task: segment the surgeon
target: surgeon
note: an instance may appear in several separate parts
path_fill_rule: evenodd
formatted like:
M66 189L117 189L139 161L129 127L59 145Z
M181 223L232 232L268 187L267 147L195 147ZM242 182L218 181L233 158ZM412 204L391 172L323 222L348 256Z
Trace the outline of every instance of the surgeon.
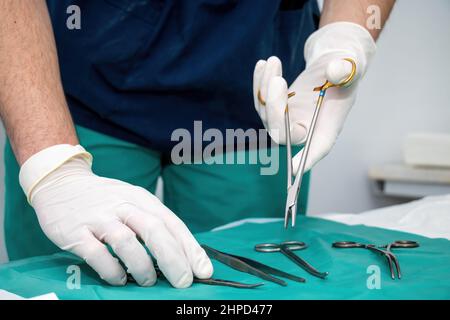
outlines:
M0 112L8 137L5 150L5 235L8 254L11 260L66 250L82 258L110 285L124 285L129 271L140 286L152 286L157 278L149 251L168 280L176 289L190 286L194 277L207 278L213 274L212 264L191 233L206 230L239 219L251 217L279 217L284 210L285 174L261 175L259 165L228 165L199 163L174 165L170 156L174 143L171 138L175 129L182 128L192 131L194 120L202 121L203 129L266 128L276 142L285 143L284 131L283 114L288 92L295 91L296 95L289 99L293 145L304 142L317 94L311 90L327 79L338 82L347 76L352 66L342 58L351 58L356 62L357 76L349 87L330 90L320 115L307 166L308 170L330 151L355 100L359 82L376 50L375 41L393 5L394 0L325 0L321 15L316 0L281 1L273 0L144 0L140 1L124 0L1 0L0 8ZM164 180L163 203L153 195L158 177ZM300 212L305 213L307 192L303 191Z

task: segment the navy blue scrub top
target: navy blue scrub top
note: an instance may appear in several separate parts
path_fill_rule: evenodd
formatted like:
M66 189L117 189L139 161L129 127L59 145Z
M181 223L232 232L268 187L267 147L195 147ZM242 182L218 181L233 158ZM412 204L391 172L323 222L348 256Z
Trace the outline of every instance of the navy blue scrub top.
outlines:
M257 61L275 55L281 59L285 78L290 84L304 68L303 48L305 40L318 27L319 11L315 0L134 0L47 0L56 40L64 89L75 123L97 131L163 152L168 151L177 142L170 142L171 133L178 128L185 128L192 131L194 120L203 120L203 129L216 128L223 130L227 128L261 128L262 124L253 106L252 80L254 67ZM70 30L65 24L70 15L66 12L69 5L78 5L81 10L81 29Z

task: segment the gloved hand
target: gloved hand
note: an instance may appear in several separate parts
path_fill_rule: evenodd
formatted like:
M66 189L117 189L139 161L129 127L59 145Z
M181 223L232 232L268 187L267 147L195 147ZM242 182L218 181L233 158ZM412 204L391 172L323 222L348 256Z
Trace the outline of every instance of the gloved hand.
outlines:
M288 89L286 81L282 77L282 68L280 60L276 57L270 57L267 61L261 60L257 62L254 72L253 87L255 108L260 116L265 127L275 142L279 144L286 144L284 114L286 105L289 105L291 144L297 145L305 142L307 134L318 97L318 92L313 91L314 87L322 86L326 80L336 84L347 78L351 71L351 63L342 59L351 57L356 63L356 74L353 80L345 87L339 88L330 88L327 92L319 116L305 167L305 172L310 169L330 151L342 129L346 117L355 101L357 89L357 84L365 72L368 64L376 49L375 43L369 32L357 24L346 22L336 22L325 26L313 33L305 43L304 54L306 65L305 69ZM298 169L302 151L293 157L293 170L295 175ZM288 99L289 92L295 92L295 96Z
M162 272L174 287L183 288L191 285L194 275L199 278L210 278L214 269L208 257L181 220L155 197L145 189L117 180L97 176L91 170L92 157L81 146L57 145L41 151L29 158L22 166L20 172L20 182L29 202L35 210L41 227L48 238L63 250L67 250L84 259L104 280L113 285L124 285L127 280L126 272L117 259L110 253L105 244L108 244L140 286L152 286L156 280L156 274L150 257L136 235L143 241L151 253L155 257Z

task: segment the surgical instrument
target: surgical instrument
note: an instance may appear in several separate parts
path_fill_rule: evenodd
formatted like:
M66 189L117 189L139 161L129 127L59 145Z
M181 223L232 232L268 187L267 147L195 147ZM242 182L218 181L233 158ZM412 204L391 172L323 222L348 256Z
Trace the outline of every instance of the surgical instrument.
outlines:
M297 210L297 201L308 155L317 121L322 104L325 96L326 90L332 87L341 87L350 83L353 79L356 73L356 64L354 60L346 57L344 60L349 61L352 66L349 76L339 83L335 84L327 80L322 86L312 89L315 91L319 91L319 96L316 105L308 131L301 158L298 170L293 182L292 171L293 173L292 152L290 131L289 108L286 104L285 113L285 128L287 152L287 191L284 226L287 228L290 218L292 227L295 226ZM296 92L290 92L287 98L294 96Z
M279 244L273 243L268 243L258 244L254 246L256 251L265 253L272 252L280 252L306 271L311 274L322 279L326 278L329 272L320 272L307 262L294 253L292 252L294 251L306 249L308 246L304 242L296 241L286 241Z
M273 282L278 284L282 286L286 286L288 284L286 282L271 275L274 275L285 278L302 283L306 281L305 279L285 272L248 258L222 252L203 244L202 247L206 252L209 257L216 260L221 262L226 265L236 270L250 274L256 276L265 280Z
M332 247L337 248L361 248L368 249L374 252L380 253L382 255L387 259L392 279L395 279L395 275L393 266L394 264L397 272L398 279L401 279L401 271L398 259L391 251L392 248L415 248L419 247L419 243L415 241L407 240L397 240L392 243L382 246L378 246L371 244L365 244L359 243L352 241L340 241L332 243Z
M263 285L265 284L261 283L250 284L239 282L227 280L217 279L211 278L205 279L201 279L194 277L193 280L194 283L199 283L209 285L226 286L235 288L248 289L252 289ZM127 274L127 280L130 282L136 282L134 278L133 278L131 274ZM162 277L164 275L158 269L157 273L158 277Z
M194 284L195 283L199 283L209 285L225 286L237 288L247 289L251 289L264 285L264 283L261 283L249 284L235 281L219 279L211 278L206 279L202 279L195 277L193 279ZM152 258L157 276L159 278L164 276L162 272L157 264L155 259L152 256ZM136 282L132 275L131 274L127 274L127 280L130 282Z

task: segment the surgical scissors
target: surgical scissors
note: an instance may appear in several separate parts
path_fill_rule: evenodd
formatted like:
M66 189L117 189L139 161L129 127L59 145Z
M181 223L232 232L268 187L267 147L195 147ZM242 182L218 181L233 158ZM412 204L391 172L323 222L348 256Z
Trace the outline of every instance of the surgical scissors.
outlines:
M304 242L298 241L286 241L279 244L273 243L268 243L258 244L254 246L256 251L265 253L272 252L280 252L306 271L311 274L315 276L323 279L327 277L328 272L320 272L307 262L294 253L292 252L294 251L306 249L308 246Z
M356 73L356 64L354 60L346 57L344 60L349 61L352 66L349 76L339 83L335 84L327 80L322 86L312 89L315 91L319 91L319 95L307 135L299 165L298 171L295 177L294 181L292 181L292 174L293 170L292 159L292 152L290 130L289 110L288 105L286 105L285 112L285 122L287 154L287 193L284 225L286 229L290 218L292 227L296 226L295 225L297 210L297 201L300 190L301 184L310 147L320 110L325 96L326 90L332 87L341 87L347 85L354 77ZM288 98L294 96L295 92L288 93Z
M393 266L394 264L397 272L398 279L401 279L401 271L398 259L391 251L392 248L415 248L419 247L419 243L415 241L407 240L398 240L389 244L381 246L377 246L372 244L365 244L359 243L352 241L340 241L332 243L332 247L339 248L361 248L368 249L375 252L382 254L387 259L392 279L395 279L395 275Z

